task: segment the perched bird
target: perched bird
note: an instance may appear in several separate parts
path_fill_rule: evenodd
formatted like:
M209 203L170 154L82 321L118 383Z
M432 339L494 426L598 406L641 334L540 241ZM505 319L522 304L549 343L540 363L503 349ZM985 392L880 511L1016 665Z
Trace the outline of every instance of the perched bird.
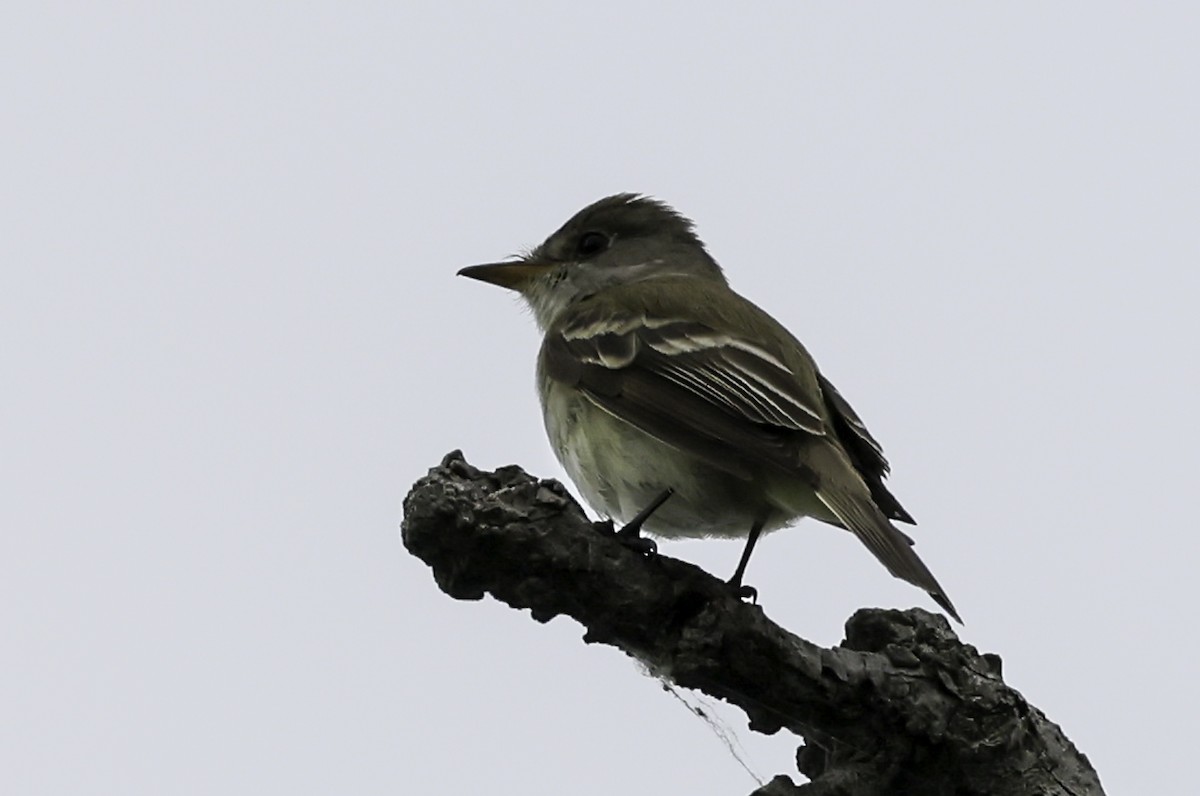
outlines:
M913 542L890 521L915 522L883 484L889 467L881 448L850 405L819 370L801 343L772 317L733 290L687 219L662 202L636 194L617 194L585 207L535 249L516 260L463 268L459 274L518 291L528 303L544 336L538 360L537 379L547 433L558 459L590 505L600 513L629 524L620 532L628 542L637 542L639 528L660 537L749 537L731 584L741 591L745 569L758 536L806 516L852 531L893 575L921 588L955 619L959 617L942 587L914 551Z

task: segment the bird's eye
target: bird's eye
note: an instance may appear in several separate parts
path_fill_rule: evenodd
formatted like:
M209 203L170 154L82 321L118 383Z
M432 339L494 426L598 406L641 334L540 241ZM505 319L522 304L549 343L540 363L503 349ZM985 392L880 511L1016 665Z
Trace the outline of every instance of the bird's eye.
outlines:
M583 233L577 244L577 254L582 257L587 257L595 255L607 249L610 244L610 239L604 233L593 231Z

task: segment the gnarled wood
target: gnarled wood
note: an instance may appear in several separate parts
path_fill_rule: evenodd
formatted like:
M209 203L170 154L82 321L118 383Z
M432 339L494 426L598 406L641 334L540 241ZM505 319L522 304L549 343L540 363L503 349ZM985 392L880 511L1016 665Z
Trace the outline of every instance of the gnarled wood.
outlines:
M1096 772L1057 727L1001 680L999 659L961 642L943 617L920 610L860 609L847 623L844 644L826 650L792 634L770 621L759 607L737 599L725 583L689 564L661 555L643 556L618 543L607 524L590 522L559 482L535 479L516 466L489 472L477 470L454 451L415 485L406 499L402 535L406 548L430 565L440 589L457 599L480 599L487 593L516 608L528 608L539 622L566 613L586 627L585 642L614 645L674 682L735 704L747 713L752 729L770 734L784 727L806 741L797 754L798 769L812 781L798 786L782 775L755 793L863 796L891 793L980 795L1103 794Z

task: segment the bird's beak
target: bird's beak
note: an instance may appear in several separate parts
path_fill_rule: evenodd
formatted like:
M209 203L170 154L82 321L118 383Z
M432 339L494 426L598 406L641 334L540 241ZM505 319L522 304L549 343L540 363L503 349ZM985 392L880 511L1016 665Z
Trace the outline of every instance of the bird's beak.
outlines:
M457 274L514 290L521 291L532 280L545 273L552 267L551 263L534 260L518 260L514 261L470 266L459 270Z

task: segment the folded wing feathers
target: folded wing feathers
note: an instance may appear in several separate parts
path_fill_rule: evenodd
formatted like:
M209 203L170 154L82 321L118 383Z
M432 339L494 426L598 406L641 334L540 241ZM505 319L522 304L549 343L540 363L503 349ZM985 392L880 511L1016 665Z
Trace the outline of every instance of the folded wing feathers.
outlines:
M711 329L698 322L640 316L624 316L599 320L587 318L561 332L581 361L615 370L630 366L640 354L645 356L644 364L667 379L726 409L759 423L824 435L826 430L820 412L805 401L806 397L795 388L795 377L780 359L762 347Z
M795 389L796 379L794 374L786 368L775 364L772 357L773 367L763 366L764 360L748 348L739 348L732 350L725 349L721 354L723 360L732 369L753 380L753 390L787 418L787 422L781 424L819 435L824 433L824 424L821 414L806 403L805 396Z
M678 385L687 389L714 403L719 404L734 414L739 414L742 410L727 393L717 388L715 384L695 368L682 367L669 361L662 364L658 372Z

